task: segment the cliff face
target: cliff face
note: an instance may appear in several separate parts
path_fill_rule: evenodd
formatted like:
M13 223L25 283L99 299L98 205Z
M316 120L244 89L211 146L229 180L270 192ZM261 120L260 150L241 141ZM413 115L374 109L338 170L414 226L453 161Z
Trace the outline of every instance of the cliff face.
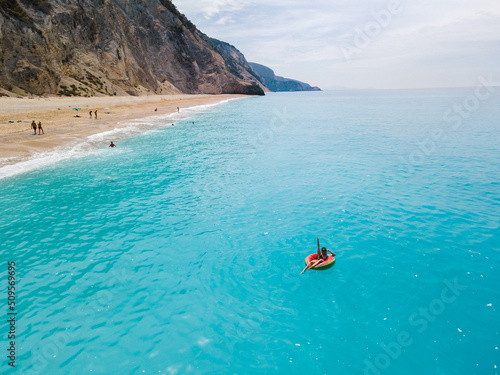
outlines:
M261 81L259 74L257 74L246 60L243 54L231 44L211 38L205 37L221 54L229 71L238 77L244 79L256 81L260 88L266 91L270 91Z
M199 93L210 94L231 93L263 95L262 84L248 72L248 64L242 55L237 59L217 48L216 43L202 33L178 11L170 0L0 0L0 86L10 91L25 91L35 94L86 95L128 95L182 93Z
M291 79L276 76L273 70L267 67L260 64L254 63L249 63L250 67L258 74L256 74L260 81L271 91L277 92L280 91L321 91L320 87L313 87L306 83Z

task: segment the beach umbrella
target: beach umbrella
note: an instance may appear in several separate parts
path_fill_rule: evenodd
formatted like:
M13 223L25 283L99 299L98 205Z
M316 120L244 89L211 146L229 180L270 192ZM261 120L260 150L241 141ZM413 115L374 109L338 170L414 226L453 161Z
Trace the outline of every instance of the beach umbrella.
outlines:
M78 111L78 110L82 108L78 107L74 107L73 109Z

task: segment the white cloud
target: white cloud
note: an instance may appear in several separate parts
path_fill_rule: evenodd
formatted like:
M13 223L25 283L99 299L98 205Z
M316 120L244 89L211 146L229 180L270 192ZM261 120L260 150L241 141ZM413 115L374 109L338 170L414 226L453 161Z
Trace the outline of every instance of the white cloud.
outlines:
M216 26L217 25L225 25L229 23L235 23L231 16L224 16L215 21Z
M304 80L309 83L326 87L341 85L356 87L414 87L448 85L455 86L475 84L475 78L484 71L500 76L499 52L500 34L500 3L496 0L424 0L418 1L400 0L311 0L307 2L296 0L174 0L175 4L206 34L233 44L244 53L248 60L261 63L274 69L277 74ZM342 47L349 44L355 46L355 38L359 31L369 31L372 26L369 43L353 55L349 63L345 58ZM383 22L373 13L386 14L391 4L399 1L402 11L391 15L389 23L382 25L378 33L373 22Z
M181 12L189 14L200 14L207 19L210 19L215 16L223 12L233 12L238 11L242 9L250 3L250 1L244 0L237 1L231 0L180 0L175 2L175 4Z

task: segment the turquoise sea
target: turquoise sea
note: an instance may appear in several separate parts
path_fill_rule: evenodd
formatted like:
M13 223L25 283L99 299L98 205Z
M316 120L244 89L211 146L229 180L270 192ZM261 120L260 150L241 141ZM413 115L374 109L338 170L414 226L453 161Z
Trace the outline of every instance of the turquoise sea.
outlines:
M475 88L402 91L344 91L267 94L184 111L181 117L158 117L132 122L126 132L95 136L77 150L47 155L34 169L32 161L0 171L1 299L1 374L406 374L500 374L500 357L500 221L500 88L479 86ZM8 367L7 263L16 262L16 368ZM336 265L328 270L302 272L305 257L316 250L316 238L337 255ZM115 141L117 148L108 148L109 140Z

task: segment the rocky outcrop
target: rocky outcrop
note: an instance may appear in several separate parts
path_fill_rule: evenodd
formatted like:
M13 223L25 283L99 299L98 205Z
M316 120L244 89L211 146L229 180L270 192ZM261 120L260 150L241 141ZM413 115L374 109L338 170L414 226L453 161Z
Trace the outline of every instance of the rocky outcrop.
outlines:
M223 57L226 65L231 73L242 79L253 81L256 81L261 88L265 91L269 91L261 81L259 75L254 71L241 52L232 45L222 41L205 36L205 37Z
M230 93L264 95L262 83L252 75L252 71L242 54L203 34L167 0L0 0L0 87L19 93L74 95L90 96L95 95L136 95L182 93L225 94Z
M256 74L260 82L264 85L271 91L275 92L282 91L321 91L320 87L313 87L306 83L291 79L276 76L273 70L263 65L255 63L249 63L249 64Z

